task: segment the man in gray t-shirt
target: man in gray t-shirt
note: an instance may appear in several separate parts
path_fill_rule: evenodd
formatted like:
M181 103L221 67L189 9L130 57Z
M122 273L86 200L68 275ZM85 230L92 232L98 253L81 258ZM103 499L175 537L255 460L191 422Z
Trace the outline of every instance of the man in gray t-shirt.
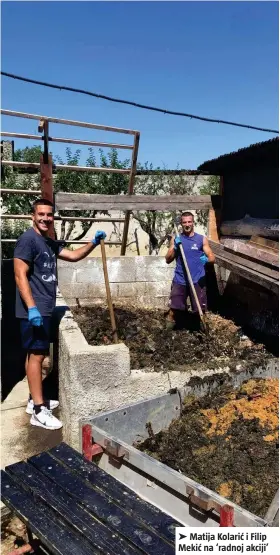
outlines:
M57 276L56 263L57 258L68 261L75 262L85 258L106 236L105 232L97 231L94 239L78 249L70 251L57 242L48 237L49 228L54 223L53 203L45 199L39 199L33 203L33 226L20 236L16 245L14 253L14 269L17 288L16 295L16 317L20 319L20 325L23 348L27 351L26 366L26 371L30 392L26 412L31 415L31 424L48 429L58 429L62 427L62 423L51 413L58 405L58 400L43 400L42 377L42 364L45 356L48 352L50 343L50 337L51 319L55 305L56 299Z

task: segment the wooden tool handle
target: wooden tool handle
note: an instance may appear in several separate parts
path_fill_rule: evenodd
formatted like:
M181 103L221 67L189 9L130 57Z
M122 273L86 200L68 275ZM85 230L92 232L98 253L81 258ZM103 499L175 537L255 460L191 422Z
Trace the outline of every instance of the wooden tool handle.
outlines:
M188 281L192 291L197 307L201 321L203 325L205 332L207 328L204 317L198 298L193 282L189 269L188 265L183 248L182 244L180 244L179 247L188 279ZM179 233L176 224L174 224L174 226L175 232L177 237L179 237Z
M105 248L104 240L102 238L100 242L102 257L103 267L105 284L107 297L107 301L111 320L112 330L113 339L115 343L118 343L118 338L117 334L115 318L111 295L109 280L108 275L107 264Z

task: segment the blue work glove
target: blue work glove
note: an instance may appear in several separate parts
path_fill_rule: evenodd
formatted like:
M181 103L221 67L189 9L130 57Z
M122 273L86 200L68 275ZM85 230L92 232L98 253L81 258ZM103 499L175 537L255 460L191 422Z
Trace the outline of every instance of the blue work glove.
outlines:
M208 261L208 257L204 254L200 257L200 259L203 265L205 265Z
M182 242L180 237L175 237L174 242L174 247L175 251L177 251L180 244L182 244Z
M43 320L41 315L36 306L28 309L28 319L31 323L34 326L38 327L43 325Z
M101 239L105 239L106 237L106 233L103 231L97 231L95 235L95 237L96 238L92 239L93 246L94 245L96 246L100 244Z

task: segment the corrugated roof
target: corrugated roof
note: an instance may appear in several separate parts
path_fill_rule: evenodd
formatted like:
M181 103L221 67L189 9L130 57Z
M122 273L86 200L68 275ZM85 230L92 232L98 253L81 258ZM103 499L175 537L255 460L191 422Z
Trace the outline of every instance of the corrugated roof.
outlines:
M266 141L250 145L233 152L219 156L219 157L205 162L198 167L198 171L206 171L213 174L222 174L226 171L233 171L238 169L241 167L251 167L252 164L257 165L269 164L270 165L279 165L279 136Z

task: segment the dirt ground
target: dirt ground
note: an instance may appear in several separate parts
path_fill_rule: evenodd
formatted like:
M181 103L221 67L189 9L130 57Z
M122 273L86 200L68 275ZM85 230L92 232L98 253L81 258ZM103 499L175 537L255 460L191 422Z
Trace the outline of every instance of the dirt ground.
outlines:
M279 453L278 418L279 404L278 400L279 384L278 379L251 379L235 390L224 386L214 393L199 399L190 396L185 399L181 418L173 421L167 430L154 435L150 423L146 425L150 437L136 447L156 458L165 464L236 503L260 517L264 516L278 488L279 470Z
M25 525L16 517L7 517L3 522L1 526L1 554L6 555L16 548L21 546L28 542L27 534Z
M167 330L165 326L166 322L163 310L151 310L119 305L115 304L115 315L119 340L124 342L130 348L131 364L131 369L148 368L155 371L170 371L175 370L186 371L190 369L202 369L206 364L208 368L215 368L229 366L233 368L242 363L258 365L271 357L262 344L257 344L244 336L242 330L231 321L223 318L217 314L208 313L207 318L209 330L208 336L197 329L197 323L189 318L185 323L187 327L171 331ZM112 334L108 307L97 306L86 308L76 308L72 309L73 314L89 344L94 345L103 345L112 343Z

